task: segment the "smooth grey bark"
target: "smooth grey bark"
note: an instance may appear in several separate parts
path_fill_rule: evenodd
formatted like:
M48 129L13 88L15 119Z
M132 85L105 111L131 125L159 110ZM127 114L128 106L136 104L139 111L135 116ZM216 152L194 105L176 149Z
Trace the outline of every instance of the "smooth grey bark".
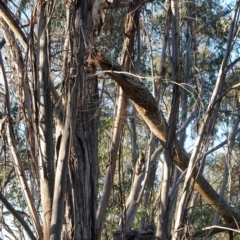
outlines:
M173 161L174 147L176 139L176 130L178 118L179 109L180 91L179 85L180 81L179 76L179 46L180 42L179 37L179 18L178 1L172 0L171 3L171 9L172 37L173 35L172 44L172 81L176 84L173 84L172 96L171 109L169 120L169 124L168 133L166 141L165 155L165 159L163 162L163 175L162 179L160 200L156 237L158 239L164 240L170 238L168 230L171 224L170 213L171 206L170 205L170 198L169 198L171 183L171 177L173 174L172 169Z
M129 195L125 204L126 209L125 216L125 225L126 231L129 231L139 207L140 202L142 198L143 192L144 191L144 195L145 205L148 201L149 191L151 184L149 179L151 178L153 184L154 178L155 180L156 162L148 169L149 165L151 161L150 157L152 157L153 151L156 146L156 138L151 132L149 146L147 151L148 155L145 160L145 164L144 169L141 170L141 167L144 163L139 164L139 160L137 161L137 145L136 122L136 114L137 112L135 107L133 105L131 124L132 154L132 158L133 166L135 166L135 171L133 176L133 180L131 188ZM137 61L136 66L137 74L141 75L141 50L140 26L138 23L136 32L137 50ZM123 227L122 218L121 218L119 223L118 230L122 231ZM150 37L148 34L149 41L149 45L151 53L151 58L152 60L152 48L150 44ZM151 60L151 68L152 76L153 78L153 64ZM144 225L145 218L144 214L141 219L141 220ZM155 84L153 80L153 89L155 94ZM141 175L144 174L144 176Z
M121 217L118 227L117 231L122 231L124 227L128 232L133 222L141 201L144 189L145 189L148 176L151 171L155 166L157 159L162 151L162 147L160 145L149 158L146 163L145 155L141 153L137 162L135 166L134 177L130 192L125 205L126 207L126 212L121 214L125 214L125 222L123 223ZM125 224L125 226L122 225Z
M50 239L60 239L63 220L64 204L64 200L66 188L66 182L68 162L70 151L70 145L72 130L73 126L71 125L72 113L72 105L71 103L73 99L71 97L71 90L69 89L69 93L67 97L68 98L66 115L65 119L65 123L59 151L57 163L55 180L54 185L54 193L52 207L51 225L50 234Z
M132 103L132 110L130 122L131 136L132 155L132 160L133 166L135 166L138 156L138 149L137 136L137 132L136 121L137 113L136 109ZM135 27L137 28L136 33L137 51L137 61L135 65L136 70L139 75L141 74L141 52L140 54L141 49L141 45L140 30L140 26L139 24Z
M153 190L153 186L156 174L157 166L157 160L150 169L149 167L149 171L146 182L142 204L143 210L146 211L150 211L149 206L150 195ZM159 148L160 147L156 148L158 141L156 137L153 133L151 133L150 142L148 150L149 155L152 157L157 148L158 150ZM142 214L140 224L140 229L144 229L144 228L146 224L147 212L146 214ZM149 217L151 218L151 213L149 213ZM151 219L150 220L149 224L152 224ZM161 147L161 151L163 150ZM159 156L161 153L160 151Z
M113 132L109 154L109 165L106 170L105 180L103 189L102 194L102 198L99 206L98 209L96 219L97 217L97 225L98 237L100 237L101 233L102 226L104 219L105 214L108 203L112 188L114 175L116 166L117 155L119 147L120 142L120 138L125 122L126 117L127 99L125 95L122 90L121 88L119 91L119 95L116 114L114 121L113 128Z
M37 106L38 116L37 120L38 134L39 149L38 156L39 154L38 164L40 183L41 201L43 213L44 218L42 219L43 223L43 239L49 239L51 220L52 205L54 184L54 162L53 153L52 112L51 96L49 87L50 77L50 42L49 38L50 34L50 16L52 8L52 0L47 2L41 3L39 20L38 25L38 41L37 64L38 68L37 73Z
M106 171L106 175L104 184L103 188L102 197L100 204L99 203L96 219L97 217L97 235L99 239L101 235L101 231L104 219L112 188L113 182L113 178L115 170L118 150L119 150L120 138L126 119L126 115L128 99L125 94L120 87L119 94L119 98L117 112L116 117L115 115L113 134L109 154L109 164ZM132 67L132 60L131 60L134 43L134 38L139 19L138 20L139 15L139 11L135 8L139 7L140 1L136 0L137 1L133 1L130 11L125 18L124 31L127 35L124 40L121 60L121 64L126 70L130 72Z
M160 73L160 76L154 81L156 81L155 85L156 89L155 88L156 97L155 95L157 103L159 103L161 97L162 91L162 80L165 79L166 72L166 68L165 64L166 60L166 55L167 47L169 42L170 26L171 13L171 9L169 6L166 12L166 22L162 44L162 51L161 56L159 69Z
M73 110L75 111L76 106L71 106L70 102L73 101L72 104L74 104L74 93L79 91L77 85L73 80L74 86L71 85L68 77L71 73L71 69L69 63L71 60L71 51L69 42L70 40L70 23L71 25L70 16L70 6L66 3L66 24L64 33L66 37L64 43L62 59L62 81L64 84L62 91L64 95L62 99L59 98L58 94L52 91L53 97L53 102L55 106L54 112L56 125L56 130L55 136L56 140L55 149L55 158L54 160L58 167L58 161L61 160L65 161L63 164L59 163L59 167L63 169L55 175L55 178L58 177L58 184L59 182L63 185L57 187L67 192L68 186L67 175L69 171L69 166L68 161L70 157L70 151L72 139L72 128L74 128L74 120L73 122L69 119L73 117ZM71 202L69 202L68 194L66 192L64 200L63 200L61 195L61 202L57 202L52 210L57 212L54 213L54 218L60 218L62 226L61 230L56 237L60 237L63 239L69 239L70 234L65 234L73 231L73 222L71 218L73 216L69 212L70 205L71 207ZM60 211L61 214L57 215L58 208L61 208ZM55 90L54 86L50 85L51 90ZM55 233L55 225L51 231ZM67 149L64 153L64 144ZM75 85L75 91L73 89ZM64 181L65 178L66 184Z
M183 79L184 84L188 85L190 81L190 77L192 64L192 47L193 35L192 37L193 31L193 21L195 18L194 11L195 13L195 3L193 2L188 2L188 20L187 25L186 48L186 52L184 68L184 81ZM177 136L178 134L180 135L179 140L180 144L184 149L184 145L186 138L186 129L185 125L191 120L191 117L187 118L188 108L188 92L183 89L182 88L181 99L181 119L182 125L181 129L177 132ZM178 182L181 174L178 168L175 167L174 174L174 178L171 190L170 199L169 221L168 228L168 236L170 236L171 232L172 223L174 212L176 205L179 187L179 182ZM191 116L195 115L193 110ZM195 112L197 112L196 109Z
M170 6L166 12L166 23L165 27L164 36L162 43L162 50L160 62L160 66L159 68L160 72L160 76L153 85L154 89L155 96L154 96L157 103L159 102L161 96L160 91L161 93L161 80L165 78L166 70L165 72L165 67L166 51L169 38L170 21L171 15L171 10ZM149 192L149 187L153 184L155 177L154 178L156 169L152 168L151 167L149 177L147 181L147 187L146 191L144 195L144 206L147 206L148 204ZM156 143L156 137L151 137L152 143L150 144L150 148L151 148L155 147L153 146L152 145ZM141 228L142 228L144 224L144 220L145 216L143 216L141 220ZM149 149L150 153L152 151Z
M223 81L225 76L224 71L227 65L228 58L231 51L232 41L233 36L235 27L235 22L237 19L239 8L239 1L237 1L233 12L232 19L229 31L228 40L224 58L223 57L222 63L220 67L216 83L207 109L202 122L199 134L189 161L189 164L184 184L183 188L183 192L179 204L178 211L175 224L175 230L174 239L178 239L181 232L177 231L181 224L183 219L186 202L188 195L189 191L192 172L197 161L200 149L204 139L205 134L208 130L208 125L211 118L211 114L219 93L220 93Z
M126 230L126 232L130 231L130 228L133 221L138 208L138 204L137 202L139 195L141 187L142 187L141 184L144 178L145 173L146 169L142 169L144 168L145 160L146 162L145 155L141 153L135 165L134 172L134 177L133 181L129 195L125 204L126 211L121 214L126 216L124 216L124 222L123 221L123 216L119 218L121 219L120 220L117 231L121 231Z

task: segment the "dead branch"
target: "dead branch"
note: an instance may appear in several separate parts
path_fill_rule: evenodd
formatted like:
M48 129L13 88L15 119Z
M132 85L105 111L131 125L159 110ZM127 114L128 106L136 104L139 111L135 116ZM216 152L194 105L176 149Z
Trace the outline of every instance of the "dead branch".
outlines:
M93 59L88 59L88 62L100 68L104 71L114 80L121 86L123 90L133 102L136 108L143 118L146 123L149 127L152 132L157 136L161 143L164 148L166 147L166 142L168 131L168 126L163 114L158 108L154 98L143 82L141 82L138 78L133 76L128 73L118 64L104 55L98 52L96 52L92 58ZM197 179L196 180L194 187L213 208L228 222L232 222L234 218L236 219L240 218L238 212L225 202L202 175L199 172L196 166L193 171L193 179ZM176 143L174 157L174 162L183 172L188 166L189 160L189 156L177 141Z

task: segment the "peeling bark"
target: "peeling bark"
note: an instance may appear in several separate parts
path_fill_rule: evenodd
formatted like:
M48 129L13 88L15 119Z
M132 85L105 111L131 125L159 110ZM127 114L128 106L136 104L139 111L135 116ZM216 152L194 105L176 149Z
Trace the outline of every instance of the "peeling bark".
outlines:
M71 101L72 111L71 125L73 124L71 140L71 154L68 160L68 173L66 189L65 212L62 238L82 240L96 239L96 203L97 193L98 161L98 124L99 118L98 114L99 110L99 101L97 79L96 75L87 80L87 75L84 71L85 64L85 60L91 53L93 42L92 30L93 26L93 16L89 9L94 11L93 1L79 1L79 4L73 3L69 6L70 11L74 11L73 15L75 18L70 17L69 28L69 50L70 58L67 56L66 74L69 78L65 83L73 81L79 86L72 90L73 97Z
M153 97L145 85L139 80L135 77L125 72L126 71L122 67L98 52L93 57L92 62L98 66L111 77L122 87L124 91L134 103L135 106L152 132L157 136L161 143L164 148L166 147L166 140L168 132L168 126L161 110L159 110ZM212 187L208 182L203 176L198 174L198 169L196 166L193 170L193 178L196 178L194 187L203 197L227 222L231 222L234 218L238 218L238 212L226 203ZM174 153L174 161L175 165L183 171L188 167L189 160L189 156L185 151L180 145L178 141L176 143Z

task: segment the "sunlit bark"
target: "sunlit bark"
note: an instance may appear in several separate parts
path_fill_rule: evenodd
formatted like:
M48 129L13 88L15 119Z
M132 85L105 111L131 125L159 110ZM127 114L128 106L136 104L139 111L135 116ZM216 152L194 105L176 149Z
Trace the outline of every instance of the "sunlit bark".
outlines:
M162 151L162 147L160 145L154 152L150 157L149 155L149 159L145 159L145 155L141 154L136 164L135 169L134 178L128 198L126 202L126 216L125 223L126 231L129 231L131 226L133 222L141 201L144 190L146 185L146 181L149 174L154 167L155 167L157 159ZM118 227L118 231L122 231L123 225L123 224L121 219Z
M119 93L119 98L117 107L117 111L114 122L113 127L113 132L109 154L109 164L106 170L106 174L105 181L102 194L102 198L98 208L97 215L97 223L98 239L100 236L105 214L109 200L112 188L113 182L113 178L115 170L118 150L119 150L120 138L126 119L126 115L128 99L124 92L120 88ZM124 40L121 61L121 65L129 72L132 68L132 54L134 41L134 37L138 23L139 11L134 9L139 6L139 1L134 1L131 8L132 11L126 15L125 22L124 30L127 35Z
M165 119L161 111L157 107L156 103L153 97L144 84L134 77L130 75L125 73L125 71L122 67L117 64L113 64L113 61L104 56L99 53L97 53L93 60L98 66L110 76L122 87L125 92L134 103L135 107L141 115L144 120L151 130L158 138L161 142L163 147L166 148L166 139L168 132L168 127ZM195 179L196 177L196 181L194 186L209 204L227 221L232 221L234 217L236 218L238 217L238 213L222 199L219 196L204 177L200 174L198 174L198 170L196 166L192 172ZM174 159L173 157L174 162L182 171L186 169L188 165L189 161L189 156L185 151L180 145L177 140L175 146Z
M225 75L224 76L224 71L227 65L227 63L231 49L232 41L234 33L235 26L235 22L237 18L239 7L240 2L237 0L235 8L233 12L232 19L229 31L228 40L224 58L223 59L219 71L216 83L209 103L201 125L199 134L189 161L189 164L184 184L182 193L179 204L178 211L175 224L175 232L174 239L177 239L179 237L180 231L177 231L181 224L183 219L185 208L186 202L188 197L191 181L192 173L196 163L199 156L199 151L201 147L207 132L209 131L208 126L211 119L211 114L213 110L216 101L221 89Z

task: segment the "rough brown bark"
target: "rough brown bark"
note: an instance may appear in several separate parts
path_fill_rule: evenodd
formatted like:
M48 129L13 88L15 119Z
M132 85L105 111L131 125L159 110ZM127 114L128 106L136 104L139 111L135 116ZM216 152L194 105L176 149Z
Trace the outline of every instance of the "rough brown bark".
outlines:
M96 239L96 199L98 168L98 153L97 148L98 138L97 134L98 112L99 101L98 97L97 78L86 79L87 75L84 71L86 55L90 54L92 43L92 16L88 9L92 9L92 2L79 1L79 3L73 2L70 3L66 2L66 11L67 19L65 49L63 57L63 69L62 104L67 112L63 111L64 119L64 123L59 118L57 140L60 144L57 148L57 164L55 182L53 208L53 217L51 229L51 235L52 239ZM60 130L64 124L64 130Z
M96 77L87 78L87 73L84 72L85 60L86 55L91 54L92 38L93 38L91 29L93 28L92 15L89 11L92 7L93 1L79 1L79 4L73 3L69 7L71 15L76 17L74 18L70 17L68 33L69 35L69 40L68 54L66 61L66 66L64 69L64 77L65 85L71 82L78 83L78 87L74 88L72 93L74 96L71 101L72 109L72 116L71 121L75 126L71 131L71 151L68 160L68 174L66 180L65 209L63 227L61 235L61 239L76 239L81 240L86 239L96 239L96 201L98 169L98 137L97 133L98 123L99 101L97 81ZM66 89L64 85L63 92Z

